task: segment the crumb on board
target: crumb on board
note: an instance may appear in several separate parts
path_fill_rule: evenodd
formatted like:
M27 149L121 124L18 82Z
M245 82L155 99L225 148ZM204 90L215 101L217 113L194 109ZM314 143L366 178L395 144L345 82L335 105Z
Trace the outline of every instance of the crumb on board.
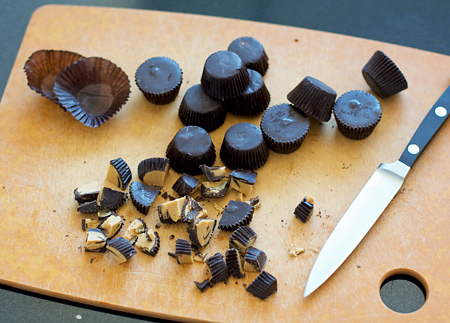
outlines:
M308 250L313 251L311 252L318 253L319 251L319 249L314 247L308 247Z
M290 243L289 254L294 257L298 256L299 255L305 251L305 249L303 248L295 247L294 244Z

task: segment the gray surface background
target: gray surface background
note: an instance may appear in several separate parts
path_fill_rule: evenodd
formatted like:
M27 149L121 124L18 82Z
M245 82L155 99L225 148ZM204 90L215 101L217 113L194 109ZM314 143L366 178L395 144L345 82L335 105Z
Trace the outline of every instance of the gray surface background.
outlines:
M409 0L344 0L340 1L326 0L307 0L303 1L275 0L222 1L206 0L168 0L164 1L148 0L82 0L78 1L16 0L12 1L0 0L0 96L2 96L11 70L30 17L36 8L46 4L69 4L118 7L181 12L234 18L288 25L354 36L392 43L450 55L450 0L431 0L425 1ZM161 321L60 300L31 293L0 285L0 322L124 322Z

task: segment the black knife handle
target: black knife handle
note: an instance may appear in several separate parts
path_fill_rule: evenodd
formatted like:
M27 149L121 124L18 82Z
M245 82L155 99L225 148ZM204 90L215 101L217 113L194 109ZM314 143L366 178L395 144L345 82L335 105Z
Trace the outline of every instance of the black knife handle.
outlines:
M450 114L450 85L433 106L428 113L418 128L402 154L399 160L411 168L416 161L448 118Z

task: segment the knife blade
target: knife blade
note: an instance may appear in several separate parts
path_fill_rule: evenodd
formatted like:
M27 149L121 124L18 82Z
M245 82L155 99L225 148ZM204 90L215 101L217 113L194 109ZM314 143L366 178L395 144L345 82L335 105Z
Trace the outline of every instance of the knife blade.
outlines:
M341 265L353 251L371 228L400 189L410 169L421 155L430 142L441 128L450 115L450 85L428 112L398 160L392 163L383 163L378 167L347 210L325 243L314 264L304 290L304 297L308 296L325 282Z

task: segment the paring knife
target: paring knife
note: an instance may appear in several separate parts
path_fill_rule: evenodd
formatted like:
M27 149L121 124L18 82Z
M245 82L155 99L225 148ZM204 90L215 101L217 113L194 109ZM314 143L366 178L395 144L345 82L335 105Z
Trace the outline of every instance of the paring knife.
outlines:
M438 131L448 118L450 109L450 85L433 106L428 113L418 128L399 159L392 163L382 163L370 178L338 223L323 247L314 264L307 282L304 293L305 298L318 288L334 273L353 251L364 237L397 193L402 185L405 178L409 171Z

